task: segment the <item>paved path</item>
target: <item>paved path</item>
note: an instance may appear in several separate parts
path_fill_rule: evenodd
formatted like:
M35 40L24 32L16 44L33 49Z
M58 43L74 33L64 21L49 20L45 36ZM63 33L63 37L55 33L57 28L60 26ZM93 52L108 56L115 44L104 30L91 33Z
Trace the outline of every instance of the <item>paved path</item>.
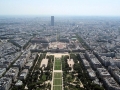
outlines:
M54 72L62 72L62 70L54 70Z

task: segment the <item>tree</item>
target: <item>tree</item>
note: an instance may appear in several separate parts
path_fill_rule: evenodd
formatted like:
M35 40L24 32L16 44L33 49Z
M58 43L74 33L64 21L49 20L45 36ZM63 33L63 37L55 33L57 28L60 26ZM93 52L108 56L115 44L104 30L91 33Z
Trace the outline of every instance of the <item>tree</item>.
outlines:
M46 74L45 75L49 76L50 74L50 72L48 71L44 73Z
M36 83L32 83L28 85L29 90L31 90L35 87Z
M80 88L80 85L78 84L77 83L76 88Z
M74 70L78 71L81 70L80 65L79 63L75 63L73 67L74 69Z

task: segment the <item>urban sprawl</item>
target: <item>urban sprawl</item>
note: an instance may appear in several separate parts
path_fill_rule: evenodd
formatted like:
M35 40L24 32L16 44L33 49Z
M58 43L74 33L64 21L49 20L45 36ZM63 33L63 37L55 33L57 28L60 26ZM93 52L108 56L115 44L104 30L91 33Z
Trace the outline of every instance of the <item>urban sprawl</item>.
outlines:
M53 16L49 17L0 17L0 90L120 90L120 18L115 17L109 18L111 17L56 17Z

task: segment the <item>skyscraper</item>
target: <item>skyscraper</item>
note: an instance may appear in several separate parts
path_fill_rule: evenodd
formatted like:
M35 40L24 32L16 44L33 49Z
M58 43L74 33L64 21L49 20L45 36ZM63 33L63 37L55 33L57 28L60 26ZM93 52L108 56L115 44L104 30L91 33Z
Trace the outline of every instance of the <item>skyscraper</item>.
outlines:
M54 26L54 16L51 16L51 26Z

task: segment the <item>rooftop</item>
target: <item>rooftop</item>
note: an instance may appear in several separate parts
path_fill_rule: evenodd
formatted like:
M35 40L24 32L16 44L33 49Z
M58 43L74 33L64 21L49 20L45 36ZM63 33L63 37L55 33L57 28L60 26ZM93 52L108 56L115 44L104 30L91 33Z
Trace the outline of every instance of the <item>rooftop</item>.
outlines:
M97 68L97 70L101 75L105 75L110 76L109 72L104 68Z
M120 87L114 79L110 77L106 77L105 80L108 84L108 85L112 86L110 87L119 88L120 90Z
M97 58L91 58L91 62L93 62L95 64L101 64L98 60Z

